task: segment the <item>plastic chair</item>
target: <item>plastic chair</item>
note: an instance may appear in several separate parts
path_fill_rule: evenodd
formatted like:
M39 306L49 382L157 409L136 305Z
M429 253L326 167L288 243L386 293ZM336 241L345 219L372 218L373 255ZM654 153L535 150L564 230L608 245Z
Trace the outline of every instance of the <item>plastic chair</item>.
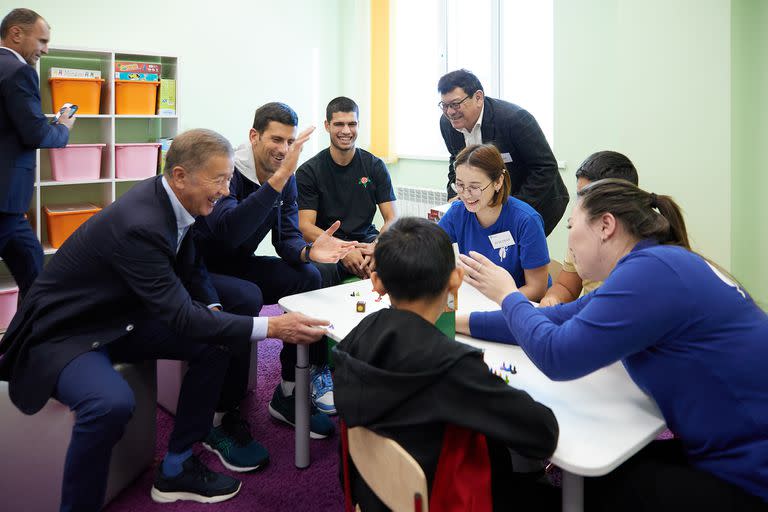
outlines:
M157 403L171 414L175 415L178 403L178 400L183 379L188 367L188 363L184 361L174 360L157 360ZM257 386L258 368L258 343L252 343L251 345L249 370L247 390L255 390Z
M342 420L342 443L345 490L345 511L352 512L351 491L349 479L348 454L352 459L359 473L369 487L385 505L395 512L428 512L428 495L427 480L423 470L416 460L409 454L394 440L381 436L364 427L347 428Z

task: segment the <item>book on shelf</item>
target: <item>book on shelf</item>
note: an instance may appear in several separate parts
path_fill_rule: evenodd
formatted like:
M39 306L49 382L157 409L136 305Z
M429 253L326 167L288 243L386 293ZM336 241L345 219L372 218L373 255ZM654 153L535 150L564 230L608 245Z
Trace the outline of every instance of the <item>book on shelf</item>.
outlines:
M145 81L151 81L155 82L159 80L159 75L155 73L124 72L114 72L114 78L118 80Z
M129 61L115 61L115 72L145 73L153 73L159 75L161 74L161 64Z
M176 79L161 79L160 82L158 97L158 115L176 115Z
M162 138L157 141L160 143L160 151L159 155L160 161L160 175L164 172L166 156L169 149L172 143L173 138Z
M81 78L88 79L101 78L101 71L97 70L78 69L74 68L51 67L49 70L49 78Z

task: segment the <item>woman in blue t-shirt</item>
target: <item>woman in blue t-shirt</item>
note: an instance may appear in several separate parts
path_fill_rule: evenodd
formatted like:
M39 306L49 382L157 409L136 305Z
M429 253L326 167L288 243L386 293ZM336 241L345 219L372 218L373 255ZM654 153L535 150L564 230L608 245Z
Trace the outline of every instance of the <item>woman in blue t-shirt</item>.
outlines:
M586 510L654 511L707 510L768 511L768 317L737 282L709 261L691 251L681 211L671 198L648 193L623 180L605 179L581 189L569 223L569 245L581 278L606 281L599 289L571 303L536 309L520 294L511 276L480 254L462 255L467 281L502 306L502 311L470 314L469 329L473 336L518 343L538 368L553 380L573 380L620 360L633 380L655 400L676 440L654 442L608 476L586 480ZM457 320L457 330L467 330L466 319Z
M453 204L438 224L447 232L452 241L458 243L460 253L465 254L475 250L506 270L512 275L520 291L530 300L539 301L547 291L549 257L542 218L531 206L510 196L511 182L502 157L497 148L490 144L468 146L458 154L455 160L456 180L453 185L460 200Z

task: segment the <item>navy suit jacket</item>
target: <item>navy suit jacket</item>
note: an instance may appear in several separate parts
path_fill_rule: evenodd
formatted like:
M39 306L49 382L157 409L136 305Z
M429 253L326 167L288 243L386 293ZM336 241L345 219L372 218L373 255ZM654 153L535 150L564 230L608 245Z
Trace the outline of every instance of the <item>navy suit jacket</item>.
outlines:
M33 67L20 61L13 53L5 49L0 49L0 212L9 213L23 213L28 210L32 194L35 178L36 148L56 148L66 146L69 136L69 130L63 125L51 125L46 117L42 114L38 75Z
M546 235L552 231L564 214L569 198L567 189L558 171L558 165L550 147L538 123L530 113L516 105L502 100L485 97L481 130L483 143L493 143L502 154L508 153L512 161L505 164L511 179L511 195L529 204L540 213L544 221ZM440 121L441 132L450 156L447 191L449 198L457 195L450 186L455 180L454 162L458 153L466 146L463 134L452 127L449 120L445 116L441 116Z
M272 232L272 243L278 255L289 264L302 264L300 256L301 252L307 244L298 227L297 185L295 175L290 178L280 193L267 184L260 186L247 179L239 170L235 169L230 185L230 194L220 199L209 216L198 218L195 225L198 244L208 266L214 272L232 268L233 261L241 261L252 256L267 233Z
M225 345L247 341L252 334L253 318L209 310L205 305L218 302L218 298L195 248L191 231L185 236L177 256L177 224L170 200L158 176L141 182L75 231L57 252L30 289L0 345L0 379L10 381L10 398L24 413L32 414L42 407L53 392L61 369L77 356L90 350L99 349L125 335L133 329L132 325L150 319L162 321L181 337Z

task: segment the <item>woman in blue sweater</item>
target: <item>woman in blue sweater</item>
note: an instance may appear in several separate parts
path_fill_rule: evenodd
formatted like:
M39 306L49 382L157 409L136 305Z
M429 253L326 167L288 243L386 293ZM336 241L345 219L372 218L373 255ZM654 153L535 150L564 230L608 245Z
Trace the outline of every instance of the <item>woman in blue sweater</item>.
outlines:
M480 254L461 256L468 272L466 280L501 305L501 311L471 314L468 326L472 336L519 344L541 371L554 380L572 380L620 360L638 386L654 398L676 440L654 442L608 476L586 480L587 510L659 511L702 510L768 510L768 317L737 282L704 258L690 250L685 226L679 208L670 197L650 194L625 181L612 179L598 181L580 191L569 224L569 246L582 279L606 280L601 288L571 303L536 309L519 291L508 273Z
M454 185L460 201L456 201L439 222L439 226L447 232L452 242L458 243L459 251L464 254L472 250L483 254L496 264L500 265L512 275L520 291L531 300L538 301L543 297L547 289L549 256L542 217L527 203L510 196L511 182L502 157L497 148L490 144L468 146L458 154L455 160L456 178Z

